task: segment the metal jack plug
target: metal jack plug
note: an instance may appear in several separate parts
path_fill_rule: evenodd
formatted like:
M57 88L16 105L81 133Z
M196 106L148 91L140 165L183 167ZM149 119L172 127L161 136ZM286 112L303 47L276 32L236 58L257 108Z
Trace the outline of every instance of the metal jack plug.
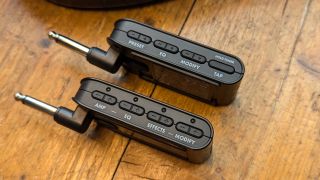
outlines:
M41 101L29 96L23 94L19 92L15 94L15 98L17 101L21 101L22 103L46 113L53 116L55 121L59 124L69 128L80 133L84 133L88 128L93 118L87 111L88 110L81 108L83 107L78 106L75 111L73 111L67 108L63 107L57 107L53 106Z
M118 49L114 47L110 47L108 51L105 51L96 47L92 47L90 48L78 42L67 37L57 33L51 30L48 34L49 38L62 45L77 52L86 57L87 60L92 64L110 72L113 73L117 72L122 63L120 59L118 58L120 54Z

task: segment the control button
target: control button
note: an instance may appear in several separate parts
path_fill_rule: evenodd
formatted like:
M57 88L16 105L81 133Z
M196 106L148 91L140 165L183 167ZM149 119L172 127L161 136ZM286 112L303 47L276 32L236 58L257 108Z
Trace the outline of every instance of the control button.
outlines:
M154 46L161 49L165 49L165 48L167 44L168 43L166 43L162 41L157 40L155 41L154 42Z
M107 103L108 104L112 105L116 104L117 100L115 97L109 95L105 95L103 99L103 101Z
M149 113L148 111L147 117L148 119L154 121L158 121L159 120L161 115L160 115L156 113L151 111Z
M174 125L173 124L173 120L171 118L163 116L162 115L159 121L159 123L169 127L170 126Z
M173 125L173 119L169 118L170 117L163 116L157 113L150 111L149 113L148 111L147 117L148 119L156 122L163 125L168 126L168 127Z
M145 43L148 44L151 42L151 38L147 36L140 34L138 41L139 39L140 41Z
M202 130L192 127L191 126L188 134L190 134L190 135L195 137L198 138L202 137L203 133Z
M230 74L234 73L234 68L231 66L221 63L217 61L212 60L209 62L209 66L213 68L218 69L225 72Z
M202 64L206 62L206 58L203 56L192 52L187 50L182 50L181 52L181 56L185 58L189 59L195 62L200 63Z
M179 131L186 133L188 133L189 129L189 126L185 124L181 123L179 123L176 125L176 129Z
M192 59L194 54L194 53L191 52L186 50L182 50L181 52L181 56L188 59Z
M121 101L119 104L119 107L122 109L130 112L140 116L144 114L145 110L142 107L134 105L130 103L125 101Z
M203 56L196 54L195 54L192 59L194 61L202 64L206 62L206 58Z
M131 111L129 111L140 116L144 114L144 109L141 107L133 105Z
M125 101L121 101L119 105L120 108L125 110L130 111L132 106L132 104L129 104L131 103Z
M102 100L104 96L104 94L100 92L96 91L95 90L92 94L92 97L99 100Z
M175 46L170 44L167 44L165 48L165 50L171 53L175 53L174 54L178 52L179 51L178 47Z
M129 38L130 37L134 39L139 39L139 35L141 34L138 33L133 31L129 31L127 34Z
M243 64L242 65L241 60L235 57L229 56L224 54L218 53L214 53L212 58L214 59L211 59L222 63L228 65L232 66L235 70L234 71L242 74L243 72L244 74L244 69L245 71Z
M144 43L149 44L152 40L151 38L147 36L134 31L130 31L127 33L128 37L135 39Z
M178 47L175 46L159 40L157 40L154 42L154 46L158 48L166 51L171 53L175 53L174 54L178 52L179 51Z

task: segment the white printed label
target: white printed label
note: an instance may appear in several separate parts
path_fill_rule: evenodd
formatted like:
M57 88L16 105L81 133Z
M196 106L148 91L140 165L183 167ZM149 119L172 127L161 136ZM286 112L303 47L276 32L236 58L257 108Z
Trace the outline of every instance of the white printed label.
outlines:
M175 138L190 144L194 144L196 142L190 138L177 134L175 134Z
M226 62L228 62L234 64L234 60L229 59L225 57L217 55L215 55L215 58L222 60Z
M224 77L223 76L223 74L222 73L214 72L214 76L220 78Z
M165 56L166 58L166 53L162 52L160 52L159 55L164 58Z
M150 123L148 123L147 126L149 128L156 131L163 133L165 133L165 129L163 128Z
M129 40L128 44L129 44L138 48L143 49L144 47L144 45L140 43L130 40Z
M201 66L196 64L183 60L181 60L180 63L190 67L192 68L199 69L200 67Z
M131 120L131 115L127 114L125 114L124 117L125 119L130 120Z
M99 108L97 109L102 109L102 110L106 108L107 107L101 104L97 103L96 102L95 107Z

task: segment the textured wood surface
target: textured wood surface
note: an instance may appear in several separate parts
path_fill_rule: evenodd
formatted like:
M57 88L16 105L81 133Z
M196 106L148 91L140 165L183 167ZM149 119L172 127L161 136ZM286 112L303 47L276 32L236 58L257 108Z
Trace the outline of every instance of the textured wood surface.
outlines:
M149 6L125 9L98 11L85 11L62 8L41 0L1 0L0 5L0 87L0 179L61 179L181 179L320 179L320 6L320 1L314 0L238 0L207 0L169 1ZM123 76L123 72L112 75L89 64L79 55L49 41L46 34L50 30L55 30L89 45L97 46L107 49L105 38L112 30L114 21L124 17L132 18L165 30L239 56L245 64L246 72L236 99L231 105L223 107L214 107L142 80L134 75ZM18 90L53 104L75 108L71 98L77 90L81 79L88 76L100 78L205 117L213 123L215 130L213 153L209 160L202 164L193 164L126 138L107 130L92 126L86 134L80 135L56 124L48 115L41 113L14 101L13 94Z
M134 142L130 143L123 157L116 175L119 179L138 176L154 179L255 179L274 179L278 178L287 179L319 179L320 173L319 153L320 137L320 113L319 109L320 79L319 53L320 47L319 39L320 7L319 1L309 1L293 0L289 1L266 0L258 2L246 1L197 1L194 6L181 35L214 47L236 54L242 58L246 66L246 73L241 85L237 98L232 105L224 107L213 107L176 93L161 87L156 87L153 97L210 119L215 128L215 134L213 154L210 160L200 165L194 165Z
M0 178L55 179L65 178L84 179L91 179L95 178L108 179L112 178L128 143L128 139L104 129L95 130L94 126L86 135L80 135L56 124L50 116L32 109L14 101L13 95L17 90L31 95L55 105L62 105L72 108L76 106L71 99L79 87L81 78L90 76L100 78L146 95L150 95L155 85L142 80L135 76L123 76L121 72L114 75L110 74L87 63L83 57L48 40L47 34L50 29L74 38L86 44L107 49L106 37L111 33L115 21L120 18L131 18L162 28L178 34L192 6L192 1L184 1L184 3L173 1L144 7L121 10L93 11L84 11L67 9L53 5L43 0L31 0L17 1L8 0L0 2L0 45L1 49L0 56L1 69L0 74L1 97L0 102Z

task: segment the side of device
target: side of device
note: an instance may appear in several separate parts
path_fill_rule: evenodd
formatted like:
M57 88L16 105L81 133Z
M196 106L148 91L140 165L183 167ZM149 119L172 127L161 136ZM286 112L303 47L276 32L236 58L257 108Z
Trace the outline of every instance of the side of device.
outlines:
M244 66L240 59L232 55L171 34L135 21L127 19L123 19L116 22L114 30L107 41L112 45L120 49L122 54L127 58L123 60L123 65L131 72L138 74L145 79L167 87L209 103L219 105L226 105L231 103L235 97L244 73Z
M208 103L216 105L229 105L235 98L245 71L244 66L240 59L232 55L163 31L129 19L123 19L116 22L114 30L108 39L109 44L111 45L109 50L105 51L95 47L89 48L69 38L54 32L49 32L49 37L53 39L57 42L85 56L90 63L114 74L119 68L121 64L130 72L137 74L142 78L153 82Z
M81 86L74 99L74 101L92 112L99 123L106 124L111 124L115 126L114 130L145 143L181 157L195 163L203 162L210 156L212 147L213 129L209 121L201 117L181 110L150 98L105 82L91 78L87 78L81 81Z
M100 124L126 136L136 139L144 143L175 155L192 162L197 163L201 163L210 157L214 132L212 126L208 120L194 114L179 109L163 103L103 81L91 78L82 79L81 85L77 93L73 99L79 106L73 111L64 107L55 107L32 97L17 93L15 98L23 103L53 116L55 121L60 124L77 132L82 133L86 131L93 119Z

